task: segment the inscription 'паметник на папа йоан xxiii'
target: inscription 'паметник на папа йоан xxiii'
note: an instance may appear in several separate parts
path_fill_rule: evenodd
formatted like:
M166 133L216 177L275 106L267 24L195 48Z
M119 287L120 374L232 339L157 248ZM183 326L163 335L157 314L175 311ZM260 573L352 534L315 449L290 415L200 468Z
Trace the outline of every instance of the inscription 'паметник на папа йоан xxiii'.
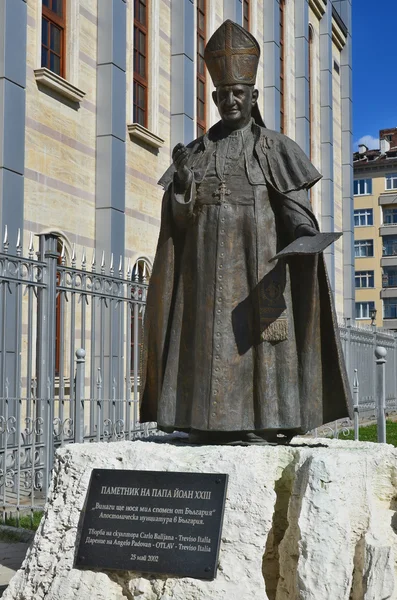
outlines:
M95 469L92 474L84 511L79 547L76 560L76 567L91 567L167 574L209 579L215 578L216 573L227 481L227 475L216 474L107 470Z

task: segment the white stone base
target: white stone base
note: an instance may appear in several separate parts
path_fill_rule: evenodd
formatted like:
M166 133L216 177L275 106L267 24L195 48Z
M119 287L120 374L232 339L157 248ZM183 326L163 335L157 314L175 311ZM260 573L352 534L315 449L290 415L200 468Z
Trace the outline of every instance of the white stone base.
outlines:
M397 554L397 450L387 445L341 441L321 441L322 447L303 439L288 447L234 447L226 446L184 447L137 441L106 444L69 445L58 452L50 494L43 520L23 564L3 596L4 600L215 600L379 600L397 599L395 558ZM213 582L185 578L148 577L134 572L97 572L73 568L77 528L92 468L101 468L229 473L229 480L217 578Z

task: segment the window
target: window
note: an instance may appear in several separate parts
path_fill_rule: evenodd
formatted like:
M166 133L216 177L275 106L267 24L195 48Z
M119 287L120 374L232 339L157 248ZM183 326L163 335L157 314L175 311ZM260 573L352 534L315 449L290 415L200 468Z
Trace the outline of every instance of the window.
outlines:
M390 174L385 176L385 189L388 190L393 190L397 189L397 174Z
M372 194L372 179L356 179L358 180L354 180L354 195L367 195Z
M383 269L382 282L382 287L384 288L393 287L397 287L397 269L394 267L384 267Z
M392 235L394 236L384 236L383 239L383 256L397 256L397 236Z
M285 15L285 0L280 0L279 6L280 32L280 132L284 134L286 130L285 125L285 113L284 94L285 90L284 81L285 71L284 73L285 51L284 27Z
M206 0L197 0L197 99L197 107L196 111L197 123L197 138L206 132L206 116L205 114L206 104L205 100L206 96L206 75L204 57L204 52L206 37Z
M250 29L250 0L243 0L243 26L248 32Z
M373 250L373 241L374 240L371 239L367 240L355 240L354 244L355 250L355 257L371 257L374 255Z
M374 286L374 272L373 270L371 271L356 271L355 274L355 287L358 288L373 288Z
M370 319L371 317L371 313L375 308L375 302L371 301L369 302L357 302L355 303L356 315L356 319Z
M354 225L355 227L360 226L369 226L373 225L373 209L356 209L358 210L354 210Z
M133 95L133 118L134 122L146 127L148 122L148 28L148 11L147 0L134 0L134 72Z
M42 5L42 34L41 57L41 66L47 68L58 75L64 78L65 70L65 0L43 0Z
M383 211L383 223L386 224L397 224L397 208L384 208Z
M396 319L397 317L397 299L396 297L394 298L385 298L383 301L383 318L386 319Z

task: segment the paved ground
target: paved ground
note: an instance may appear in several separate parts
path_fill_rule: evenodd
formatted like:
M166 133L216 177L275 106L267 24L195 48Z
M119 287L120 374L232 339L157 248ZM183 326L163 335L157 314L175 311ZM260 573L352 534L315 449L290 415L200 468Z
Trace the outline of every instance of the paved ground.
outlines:
M0 596L1 596L15 572L19 569L24 559L30 543L12 542L0 541Z

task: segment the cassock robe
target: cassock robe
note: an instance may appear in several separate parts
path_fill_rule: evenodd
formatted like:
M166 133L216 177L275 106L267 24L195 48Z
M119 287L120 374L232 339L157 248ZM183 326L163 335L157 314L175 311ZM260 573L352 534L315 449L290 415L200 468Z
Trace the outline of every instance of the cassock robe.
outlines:
M297 145L287 137L259 126L252 121L244 130L226 134L219 123L190 145L188 166L193 171L193 184L184 196L179 195L173 167L168 170L160 181L165 188L160 235L148 293L145 318L141 421L156 421L162 430L241 431L261 431L268 430L305 432L326 422L351 415L351 399L338 332L333 302L322 255L300 256L269 262L272 257L295 238L297 228L302 224L318 227L307 198L307 189L321 177Z

